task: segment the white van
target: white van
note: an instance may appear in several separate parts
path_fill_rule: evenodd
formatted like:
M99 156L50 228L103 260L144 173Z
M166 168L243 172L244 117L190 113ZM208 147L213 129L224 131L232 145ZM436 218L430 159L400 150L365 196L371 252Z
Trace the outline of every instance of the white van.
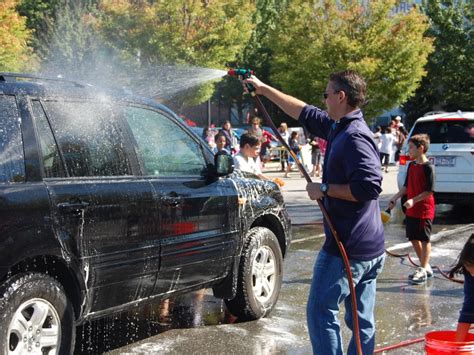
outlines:
M474 112L458 112L440 113L419 118L412 128L402 148L399 163L399 170L397 180L399 188L404 184L407 168L410 158L408 152L408 142L410 137L416 134L424 133L429 135L431 141L427 156L435 168L435 203L462 204L469 204L474 205Z

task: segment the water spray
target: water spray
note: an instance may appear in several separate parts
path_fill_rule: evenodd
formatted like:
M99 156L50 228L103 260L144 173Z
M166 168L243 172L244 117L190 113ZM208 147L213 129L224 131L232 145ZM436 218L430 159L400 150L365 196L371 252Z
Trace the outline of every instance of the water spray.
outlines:
M357 311L357 303L355 289L349 262L348 256L335 228L325 207L321 199L318 199L317 202L319 207L322 212L328 226L332 233L342 257L345 267L349 285L351 298L353 325L353 331L358 355L363 355L360 337L360 332L359 321ZM255 89L250 83L244 83L247 89L254 98L257 108L262 114L266 123L273 131L279 141L293 158L300 172L308 183L312 183L312 179L294 152L290 148L279 132L261 101L258 95L256 95ZM250 77L255 73L249 69L238 68L229 70L227 75L237 77L242 81Z

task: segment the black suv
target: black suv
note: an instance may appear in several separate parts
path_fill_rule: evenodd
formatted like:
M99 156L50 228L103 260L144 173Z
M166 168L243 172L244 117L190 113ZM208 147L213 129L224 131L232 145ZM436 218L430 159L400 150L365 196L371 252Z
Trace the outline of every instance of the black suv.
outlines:
M269 313L277 301L282 279L282 261L291 241L290 223L281 193L275 183L233 170L232 157L225 155L214 155L200 138L189 130L173 112L153 101L119 93L106 93L92 86L59 79L49 79L23 74L0 73L0 354L37 352L63 354L72 352L77 324L143 303L170 297L197 289L212 287L215 296L224 299L230 312L242 319L257 319Z

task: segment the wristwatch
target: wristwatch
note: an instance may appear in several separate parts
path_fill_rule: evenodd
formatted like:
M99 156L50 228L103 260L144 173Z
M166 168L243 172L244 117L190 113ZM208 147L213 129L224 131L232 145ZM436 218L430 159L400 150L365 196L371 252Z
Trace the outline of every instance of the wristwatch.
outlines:
M326 183L322 183L321 185L320 183L320 190L323 194L326 197L328 194L329 186L330 185Z

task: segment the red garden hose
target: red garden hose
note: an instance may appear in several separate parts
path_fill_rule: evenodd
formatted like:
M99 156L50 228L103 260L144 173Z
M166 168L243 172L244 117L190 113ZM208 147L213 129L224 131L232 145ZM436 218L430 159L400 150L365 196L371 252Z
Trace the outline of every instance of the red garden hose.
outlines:
M399 343L386 346L375 350L374 354L392 350L410 345L424 341L425 341L425 337L418 338L403 341ZM394 257L402 258L406 257L413 266L418 267L419 265L414 262L409 253L402 254L398 254L390 251L386 249L386 253L391 256ZM459 283L463 284L465 281L453 278L452 278L446 273L438 266L432 266L433 269L437 269L440 273L444 277L453 282Z
M376 349L374 352L374 354L379 353L383 353L381 352L392 350L398 348L403 347L417 343L421 342L425 340L425 337L419 337L421 338L417 338L404 341L401 342L396 344L390 345L380 348Z
M353 325L353 331L358 355L363 355L362 350L360 336L359 323L357 311L357 305L355 289L349 262L349 260L344 247L330 218L328 213L320 198L317 201L319 207L322 212L327 224L333 235L343 259L348 280L351 298ZM295 161L298 168L308 183L312 182L311 178L308 173L299 160L296 154L292 151L279 132L262 103L260 99L257 95L253 95L258 109L263 115L267 125L271 127L280 143L286 148Z
M418 267L419 265L414 262L409 253L402 254L398 254L390 251L386 249L386 253L391 256L394 257L402 258L406 257L413 266ZM437 269L443 277L444 277L450 281L457 283L464 284L464 281L459 279L453 278L452 278L438 266L434 265L432 267L433 269Z

